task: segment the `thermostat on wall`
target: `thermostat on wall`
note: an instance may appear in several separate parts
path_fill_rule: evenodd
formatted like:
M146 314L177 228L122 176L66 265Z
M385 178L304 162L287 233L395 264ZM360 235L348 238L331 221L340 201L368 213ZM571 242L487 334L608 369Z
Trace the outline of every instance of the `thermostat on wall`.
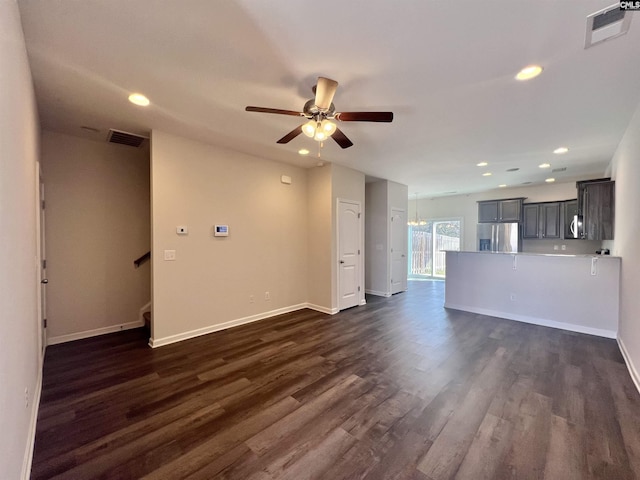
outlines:
M229 234L229 230L228 225L215 225L214 228L214 236L228 236Z

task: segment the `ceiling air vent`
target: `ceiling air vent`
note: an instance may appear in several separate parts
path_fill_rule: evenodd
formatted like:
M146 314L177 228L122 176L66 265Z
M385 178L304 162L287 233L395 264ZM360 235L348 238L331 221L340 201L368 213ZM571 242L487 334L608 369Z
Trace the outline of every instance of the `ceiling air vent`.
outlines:
M567 168L565 167L558 167L560 168L556 168L552 169L552 172L563 172L567 170Z
M110 129L107 140L109 143L113 143L125 145L135 147L140 147L148 137L143 136L126 132L113 129Z
M620 9L620 4L616 3L587 17L587 28L585 40L585 49L610 39L615 38L624 34L628 31L631 19L631 15L626 11Z

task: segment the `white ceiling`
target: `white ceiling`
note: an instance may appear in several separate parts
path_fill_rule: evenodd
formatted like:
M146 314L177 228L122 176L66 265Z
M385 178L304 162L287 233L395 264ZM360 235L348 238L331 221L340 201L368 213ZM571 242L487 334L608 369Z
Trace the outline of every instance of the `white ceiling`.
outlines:
M296 117L244 112L246 104L300 111L320 74L340 82L334 101L337 111L394 111L394 123L344 123L339 126L355 145L345 151L329 140L321 151L322 159L408 185L412 193L428 196L489 190L500 184L543 183L549 172L537 168L543 161L568 170L553 175L559 182L603 174L640 98L640 18L633 18L628 34L584 50L586 16L612 4L612 0L466 0L453 2L440 0L324 0L318 3L305 0L18 0L43 128L103 140L109 127L140 134L158 129L269 159L310 167L316 165L317 143L301 135L285 146L275 141L302 122ZM518 70L531 62L544 66L543 75L526 83L513 80ZM148 108L137 107L126 101L129 92L144 92L153 104ZM557 146L568 146L570 152L560 157L551 153ZM300 157L296 150L306 147L313 151L311 157ZM86 132L80 126L98 127L99 133ZM492 177L481 177L481 171L492 171ZM490 164L484 168L474 166L483 160Z

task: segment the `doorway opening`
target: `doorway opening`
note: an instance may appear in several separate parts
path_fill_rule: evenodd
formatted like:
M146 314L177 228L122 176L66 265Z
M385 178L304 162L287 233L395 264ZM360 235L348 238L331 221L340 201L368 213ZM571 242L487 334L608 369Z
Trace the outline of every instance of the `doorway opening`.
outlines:
M462 219L454 218L451 219L428 220L425 225L409 226L409 256L408 269L409 278L417 279L424 278L444 279L446 275L446 250L460 251L462 232Z

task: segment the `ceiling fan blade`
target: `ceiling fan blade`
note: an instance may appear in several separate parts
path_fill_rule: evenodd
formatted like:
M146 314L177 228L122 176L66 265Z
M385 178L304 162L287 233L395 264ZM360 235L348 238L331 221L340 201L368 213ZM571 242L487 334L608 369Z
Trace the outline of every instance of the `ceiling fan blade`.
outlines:
M319 77L316 88L315 97L315 105L318 109L323 110L328 110L332 103L338 84L338 82L324 77Z
M332 137L341 148L345 149L350 147L354 144L353 143L340 129L336 128L335 132L333 133Z
M296 116L304 116L304 114L300 112L288 110L270 108L250 106L248 106L244 109L249 112L256 112L267 113L287 115Z
M285 144L289 142L300 134L302 133L302 125L300 125L293 130L277 141L277 143L281 144Z
M341 112L335 114L335 118L341 121L353 121L376 122L392 122L393 118L393 112Z

